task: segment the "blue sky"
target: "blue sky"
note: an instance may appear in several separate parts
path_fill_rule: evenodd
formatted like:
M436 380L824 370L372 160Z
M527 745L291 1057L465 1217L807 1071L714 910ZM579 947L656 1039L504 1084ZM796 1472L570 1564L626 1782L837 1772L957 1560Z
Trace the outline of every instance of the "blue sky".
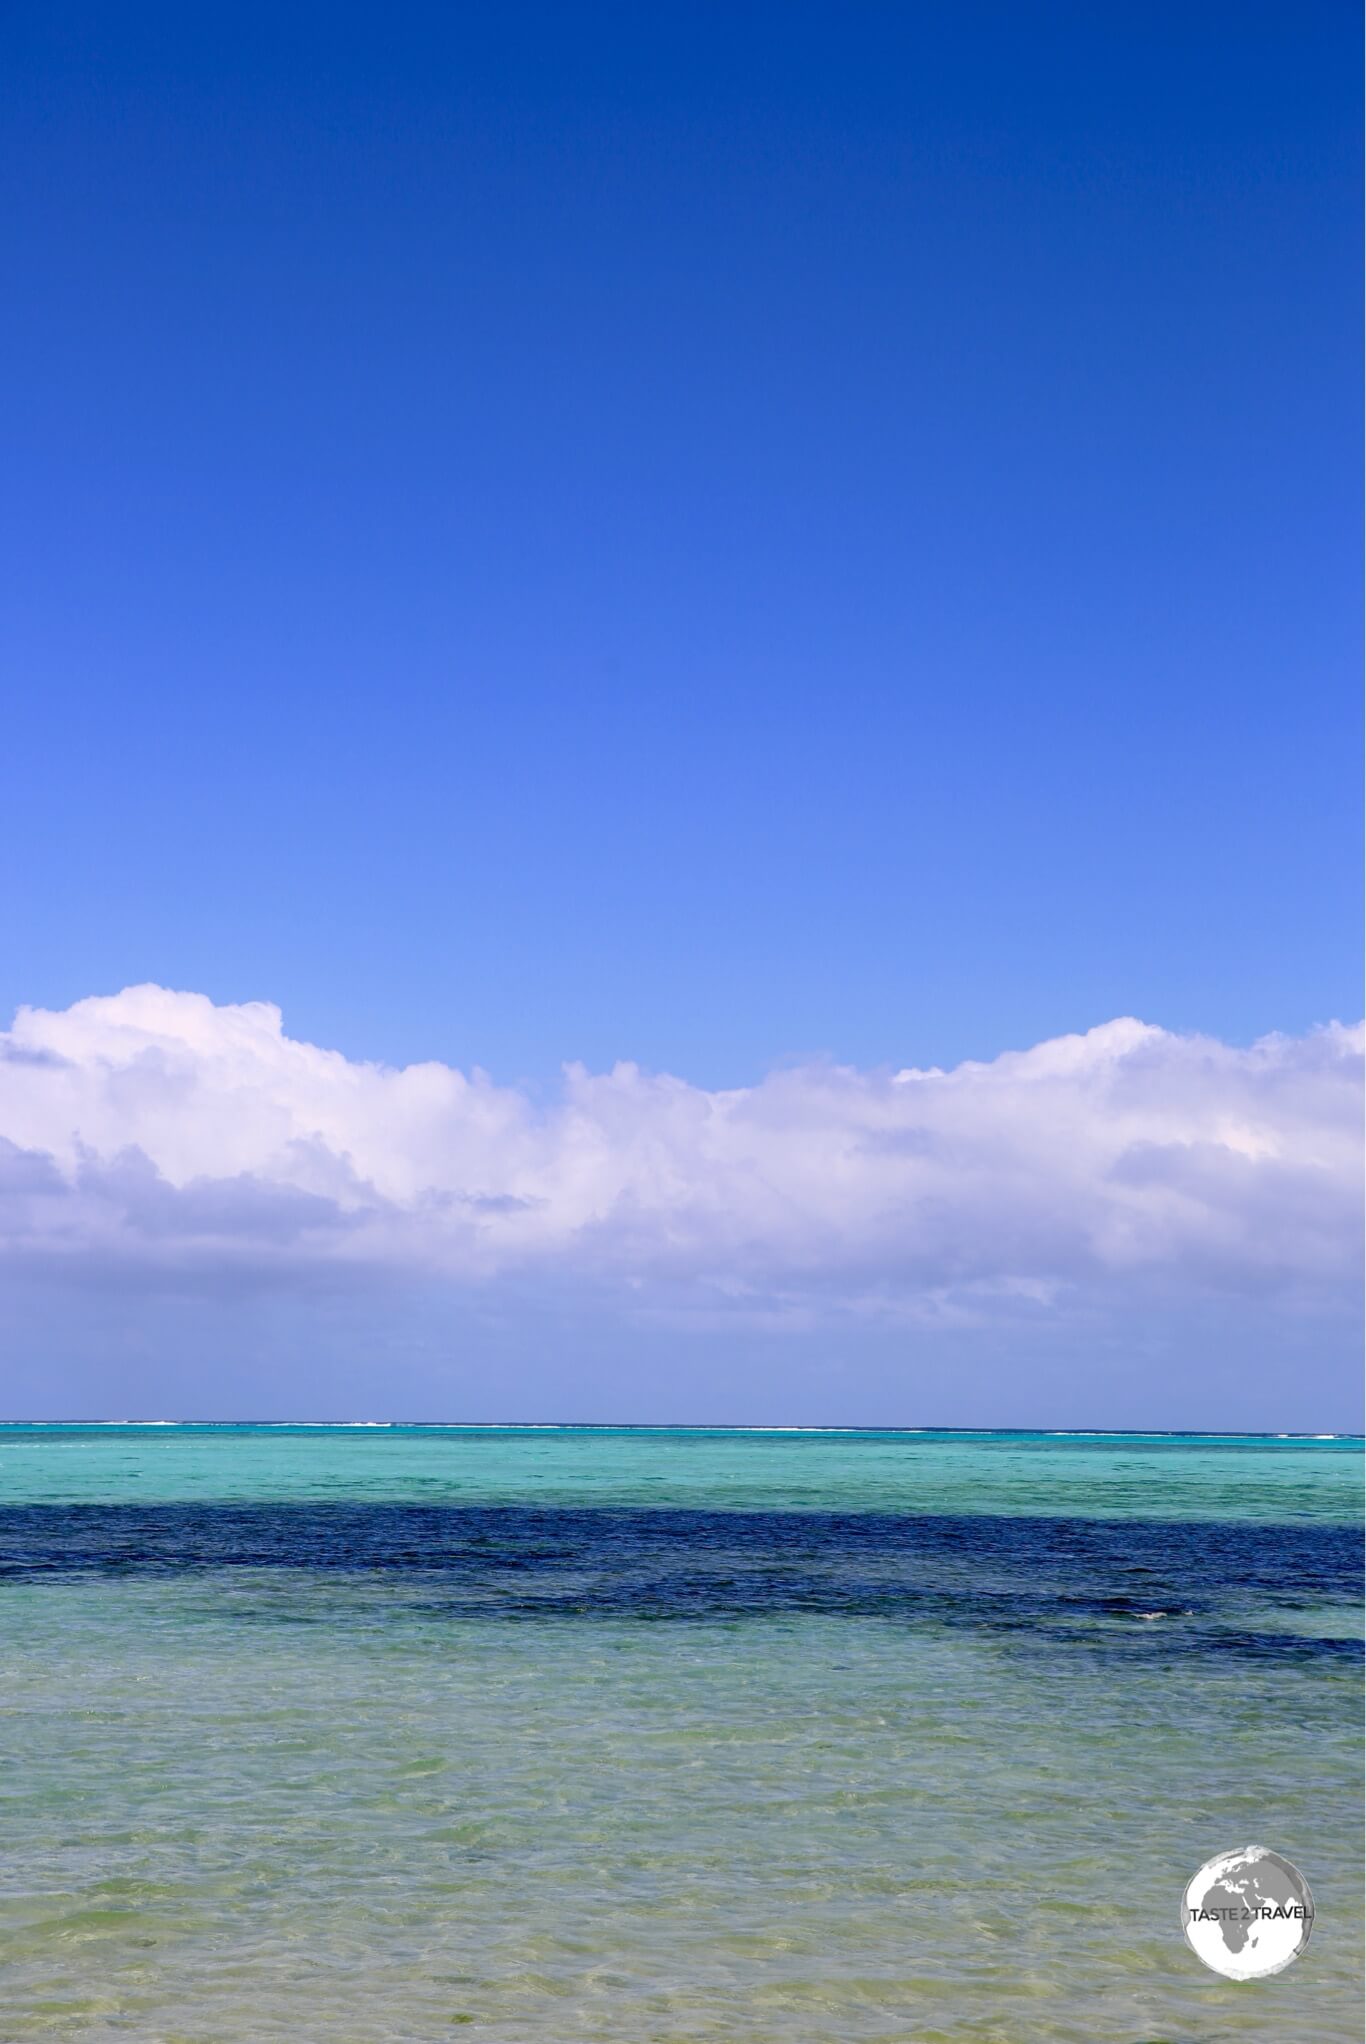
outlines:
M824 1060L889 1071L989 1058L1125 1016L1236 1046L1359 1013L1359 19L1347 5L963 5L42 8L0 19L6 423L1 1019L147 983L282 1009L287 1036L365 1060L478 1065L534 1103L555 1100L565 1059L601 1072L619 1058L715 1090Z

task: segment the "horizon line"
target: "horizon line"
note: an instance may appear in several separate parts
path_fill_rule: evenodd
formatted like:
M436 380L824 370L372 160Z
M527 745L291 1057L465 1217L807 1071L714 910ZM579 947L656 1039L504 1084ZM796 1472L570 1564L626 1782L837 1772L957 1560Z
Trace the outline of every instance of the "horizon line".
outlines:
M981 1435L1014 1434L1040 1438L1176 1438L1363 1442L1366 1446L1366 1434L1353 1430L1126 1427L963 1426L880 1423L747 1423L682 1420L662 1422L598 1421L484 1421L453 1419L224 1418L146 1418L58 1419L0 1418L0 1430L23 1428L227 1429L232 1428L346 1430L426 1429L434 1431L501 1432L583 1431L656 1433L691 1432L746 1434L800 1433L805 1434Z

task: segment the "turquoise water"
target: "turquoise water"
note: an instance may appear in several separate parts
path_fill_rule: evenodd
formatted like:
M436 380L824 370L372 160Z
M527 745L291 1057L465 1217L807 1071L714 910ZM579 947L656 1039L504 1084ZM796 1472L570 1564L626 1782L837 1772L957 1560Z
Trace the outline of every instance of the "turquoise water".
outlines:
M780 1508L838 1507L859 1511L994 1511L1092 1517L1211 1518L1252 1522L1315 1519L1359 1523L1362 1501L1361 1441L1274 1437L581 1427L499 1428L407 1427L358 1423L351 1426L0 1426L0 1496L56 1502L147 1499L326 1499Z
M1360 1442L1236 1438L569 1430L134 1428L0 1428L0 1767L6 1804L0 1871L0 2038L409 2041L467 2032L500 2043L991 2039L993 2044L1208 2044L1247 2037L1308 2044L1360 2035ZM1237 1987L1203 1971L1178 1930L1181 1888L1204 1858L1248 1841L1285 1851L1309 1877L1319 1912L1308 1954L1283 1976Z

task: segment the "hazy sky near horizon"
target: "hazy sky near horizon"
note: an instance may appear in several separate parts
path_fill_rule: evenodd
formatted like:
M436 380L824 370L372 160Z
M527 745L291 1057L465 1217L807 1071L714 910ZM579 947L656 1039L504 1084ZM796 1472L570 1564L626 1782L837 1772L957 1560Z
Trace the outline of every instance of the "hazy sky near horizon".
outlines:
M1323 1027L1359 1015L1359 16L1347 5L534 7L57 5L0 16L6 389L0 1026L24 1008L0 1063L0 1324L24 1411L336 1411L338 1398L434 1416L668 1417L1194 1423L1349 1425L1355 1415L1357 1037Z

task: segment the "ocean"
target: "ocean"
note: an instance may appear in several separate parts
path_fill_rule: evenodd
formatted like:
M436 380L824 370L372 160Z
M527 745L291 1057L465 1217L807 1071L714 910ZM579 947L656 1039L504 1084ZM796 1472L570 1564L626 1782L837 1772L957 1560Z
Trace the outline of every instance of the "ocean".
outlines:
M1359 2037L1362 1967L1362 1442L1343 1438L782 1430L122 1425L0 1428L0 2039L151 2040L151 2044L407 2044L462 2032L496 2044L693 2044L1220 2044L1339 2044ZM1253 1842L1287 1855L1310 1882L1318 1914L1305 1955L1275 1978L1235 1985L1202 1968L1179 1928L1184 1884L1210 1856Z

